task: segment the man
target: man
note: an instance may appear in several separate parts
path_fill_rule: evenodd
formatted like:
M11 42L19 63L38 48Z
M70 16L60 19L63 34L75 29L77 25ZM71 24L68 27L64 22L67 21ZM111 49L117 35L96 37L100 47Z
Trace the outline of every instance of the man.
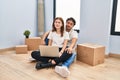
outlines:
M78 37L78 33L77 32L73 30L73 28L76 23L75 19L71 17L67 19L66 22L66 30L69 34L70 40L68 42L68 46L70 47L66 48L66 51L68 51L70 55L71 53L72 55L68 60L61 65L63 66L56 66L55 68L55 72L59 74L63 77L67 77L70 73L70 71L68 69L71 64L74 60L76 55L75 50L76 45ZM72 53L73 53L74 54L72 54Z

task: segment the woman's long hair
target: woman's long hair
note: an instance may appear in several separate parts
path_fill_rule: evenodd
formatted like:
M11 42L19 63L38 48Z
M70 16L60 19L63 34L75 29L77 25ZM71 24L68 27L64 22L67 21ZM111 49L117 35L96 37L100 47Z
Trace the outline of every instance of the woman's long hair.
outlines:
M60 20L62 23L61 30L60 28L61 36L62 37L63 37L64 31L64 22L62 18L60 17L56 17L53 22L52 25L52 32L56 31L55 25L54 24L56 20Z

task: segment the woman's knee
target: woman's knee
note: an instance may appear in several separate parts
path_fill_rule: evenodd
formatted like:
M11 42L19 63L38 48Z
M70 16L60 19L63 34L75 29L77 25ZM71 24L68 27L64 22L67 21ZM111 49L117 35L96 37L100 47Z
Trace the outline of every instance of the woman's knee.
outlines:
M40 52L38 51L33 51L31 54L31 55L34 59L35 57L40 55Z

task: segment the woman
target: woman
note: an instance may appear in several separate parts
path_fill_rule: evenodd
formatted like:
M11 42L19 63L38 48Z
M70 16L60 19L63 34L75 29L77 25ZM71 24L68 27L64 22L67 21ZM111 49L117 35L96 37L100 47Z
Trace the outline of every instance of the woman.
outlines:
M47 67L54 66L59 63L62 62L66 61L69 57L71 57L72 54L70 54L66 52L65 51L66 45L67 47L67 42L69 39L69 34L68 33L64 31L64 22L62 18L60 17L58 17L54 19L52 26L52 30L49 34L48 37L49 41L48 46L58 46L59 48L59 57L51 59L50 58L45 60L48 60L46 64L46 61L45 63L37 62L36 67L36 69L39 69Z

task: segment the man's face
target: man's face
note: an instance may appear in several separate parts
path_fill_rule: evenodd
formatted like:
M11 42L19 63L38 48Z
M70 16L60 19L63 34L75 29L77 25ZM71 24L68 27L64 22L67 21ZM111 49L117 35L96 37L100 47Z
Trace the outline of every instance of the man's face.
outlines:
M74 23L70 20L69 19L66 23L66 30L70 30L74 27Z

